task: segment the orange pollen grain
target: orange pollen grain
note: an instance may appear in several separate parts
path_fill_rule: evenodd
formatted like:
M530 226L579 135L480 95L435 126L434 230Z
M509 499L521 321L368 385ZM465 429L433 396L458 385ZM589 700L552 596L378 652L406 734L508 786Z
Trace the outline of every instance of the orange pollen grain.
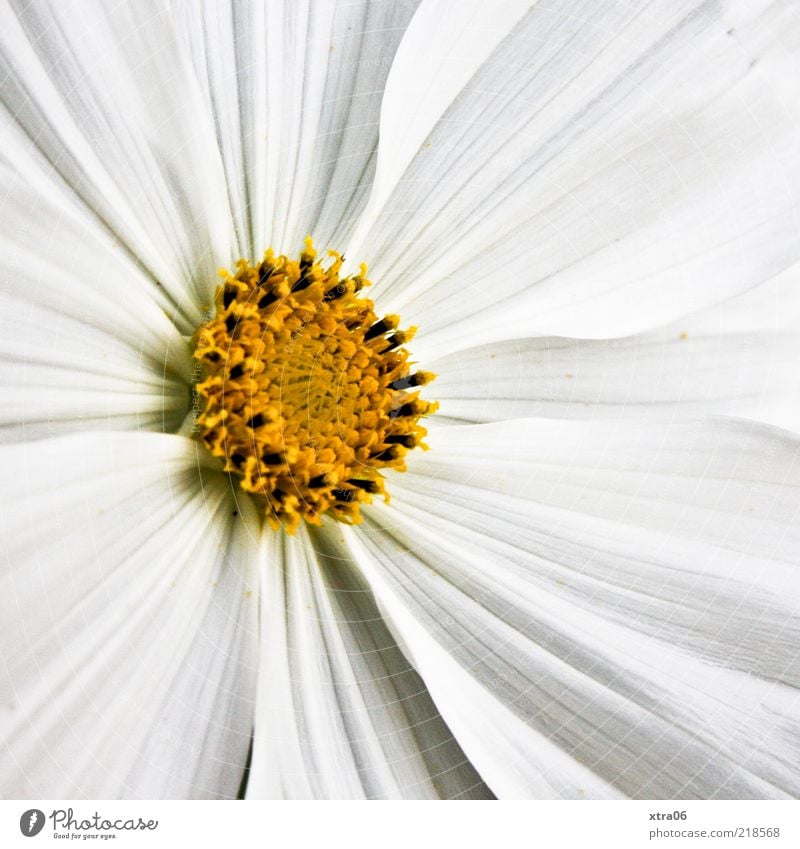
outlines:
M195 387L203 408L195 421L194 436L214 455L225 459L224 469L262 506L271 527L294 533L301 520L318 525L324 513L349 524L361 521L360 505L378 495L388 500L383 469L405 470L406 452L422 444L426 431L418 421L439 406L419 398L419 388L435 377L429 371L410 372L406 345L415 330L398 330L398 316L376 317L372 301L360 295L368 282L363 264L359 274L340 279L342 256L329 250L325 264L318 261L310 236L298 262L268 250L260 265L238 260L235 274L221 272L225 282L216 293L216 317L197 330L194 357L201 365L204 379Z

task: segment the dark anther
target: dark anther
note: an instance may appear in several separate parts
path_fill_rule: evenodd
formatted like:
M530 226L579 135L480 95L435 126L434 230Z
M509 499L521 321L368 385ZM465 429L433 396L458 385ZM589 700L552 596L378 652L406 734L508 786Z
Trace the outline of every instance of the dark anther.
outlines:
M415 414L415 408L413 402L403 404L403 405L398 408L390 411L388 416L391 418L403 417L410 416Z
M238 452L231 455L230 459L234 466L240 467L245 461L245 456Z
M394 461L397 457L397 453L394 447L391 447L371 455L372 459L383 461Z
M420 386L423 384L424 378L418 371L414 374L410 374L403 377L396 377L389 385L389 389L407 389L411 386Z
M347 291L347 287L344 282L340 282L334 287L326 292L323 297L323 301L328 302L332 301L344 295Z
M397 378L388 384L388 388L396 390L404 390L410 387L415 387L419 385L421 381L419 373Z
M233 334L235 328L238 320L236 316L230 313L225 320L225 325L227 330L229 334Z
M231 368L229 374L229 379L236 379L240 377L244 374L244 366L241 362Z
M258 275L259 279L258 286L265 286L274 271L274 266L270 265L266 263L262 263L259 267Z
M223 294L223 305L226 310L230 305L237 297L237 289L230 287L225 287Z
M392 328L390 326L384 319L382 319L369 328L364 337L365 341L368 341L382 335Z
M267 465L280 465L283 461L282 455L278 453L264 453L261 458L262 462Z
M369 493L374 493L378 492L378 486L376 482L371 480L366 480L352 479L347 482Z
M389 435L384 438L384 443L389 444L398 444L410 449L415 448L416 442L414 435L410 434L400 434L398 435Z
M381 353L386 353L395 349L403 343L403 339L400 334L395 334L387 339L387 346L381 350Z
M247 419L246 425L251 428L255 429L261 426L265 423L265 419L262 413L257 413L248 420Z
M356 500L356 490L352 489L351 490L335 489L330 492L336 500L347 503L352 502Z
M305 289L312 283L311 276L304 272L299 279L292 287L292 292L296 292L301 291Z
M326 486L328 483L327 474L321 474L314 477L309 480L309 487L314 488L318 488Z
M269 292L264 294L257 303L258 309L264 309L271 304L277 300L277 294Z
M205 359L213 363L216 363L220 361L221 357L219 353L215 351L212 351L204 355Z

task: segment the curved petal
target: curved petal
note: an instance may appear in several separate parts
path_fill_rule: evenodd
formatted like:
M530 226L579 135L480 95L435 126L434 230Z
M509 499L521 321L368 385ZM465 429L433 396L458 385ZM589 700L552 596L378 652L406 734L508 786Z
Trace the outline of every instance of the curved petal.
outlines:
M591 340L547 337L504 341L462 351L437 360L427 360L423 339L413 347L416 356L439 375L430 394L442 403L439 416L463 422L487 422L526 416L590 419L668 417L714 413L736 414L800 431L800 264L786 273L734 299L689 316L659 330L615 340Z
M309 2L205 2L199 10L197 3L178 0L174 4L176 20L188 46L196 73L215 119L217 140L222 153L241 254L258 257L269 245L293 251L310 232L321 247L339 248L365 201L375 168L379 115L384 86L396 50L418 1L368 3L336 2L317 4Z
M229 487L221 476L207 475L201 489L195 445L179 437L153 434L89 434L3 448L2 519L6 544L0 596L2 672L2 793L5 798L236 797L251 737L257 649L256 560L247 536L238 530Z
M187 412L192 359L187 345L173 325L153 301L140 271L114 248L111 240L84 210L57 198L44 195L0 163L0 174L8 191L0 204L0 382L4 401L0 415L0 442L55 436L70 430L176 430Z
M364 582L350 564L336 558L336 527L311 534L303 527L293 540L266 530L262 571L262 655L253 754L247 790L248 798L487 798L491 796L437 712L421 680L395 644Z
M530 7L528 0L499 0L491 5L475 0L429 0L423 2L410 24L394 60L383 99L380 124L383 142L378 151L377 173L362 228L387 200L427 138L450 105L518 24Z
M23 175L45 175L53 193L66 193L91 212L116 236L121 248L148 270L154 295L165 297L186 335L200 323L203 307L218 282L217 267L230 263L232 230L222 167L211 122L190 65L176 35L168 11L156 0L108 5L100 0L46 0L38 3L13 2L0 8L0 67L4 80L2 97L7 117L17 124L5 137L5 154Z
M468 756L497 795L627 796L649 798L740 798L796 796L800 790L798 733L800 608L800 524L800 440L786 433L737 420L671 425L525 421L437 430L430 440L432 448L393 489L392 508L373 507L367 528L349 532L349 545L385 613Z
M369 261L372 279L381 281L380 307L419 325L438 354L500 340L546 334L602 338L639 333L734 295L775 275L800 256L798 229L798 39L800 17L792 5L736 0L715 4L684 0L647 9L625 2L604 3L576 14L570 5L535 4L456 95L406 169L388 188L377 171L375 196L348 251ZM428 109L421 94L430 83L411 72L389 78L383 115L400 115L409 124ZM438 48L439 30L411 26L402 48L422 56ZM416 134L391 133L387 124L379 157L390 162L407 160L406 139L416 145Z

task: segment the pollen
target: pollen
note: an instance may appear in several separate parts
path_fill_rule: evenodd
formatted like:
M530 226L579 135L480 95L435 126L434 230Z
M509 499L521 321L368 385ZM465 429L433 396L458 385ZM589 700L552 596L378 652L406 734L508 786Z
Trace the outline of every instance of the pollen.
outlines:
M216 292L216 316L196 332L194 358L199 362L202 379L196 386L201 408L194 424L194 436L214 455L224 459L224 469L261 505L270 527L294 533L302 520L319 525L324 514L351 525L359 522L361 505L379 495L387 501L385 470L405 471L405 455L416 447L426 448L420 419L436 410L437 404L420 399L420 388L435 377L428 371L412 371L406 346L416 329L400 330L398 315L376 316L373 303L361 293L370 284L363 264L359 274L341 277L342 255L332 250L319 262L310 236L298 261L268 250L259 265L240 259L233 274L222 270L223 283Z

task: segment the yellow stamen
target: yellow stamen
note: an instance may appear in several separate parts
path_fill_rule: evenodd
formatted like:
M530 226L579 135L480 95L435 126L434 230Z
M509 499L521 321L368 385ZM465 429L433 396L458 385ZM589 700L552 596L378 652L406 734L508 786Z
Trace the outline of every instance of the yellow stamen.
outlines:
M197 330L194 356L202 365L205 379L195 387L204 404L195 424L195 435L213 455L225 458L225 471L238 477L240 485L263 505L270 526L294 532L302 519L318 525L324 513L351 524L360 521L360 504L379 494L388 501L382 469L405 470L406 451L421 445L426 432L418 420L439 406L421 399L418 389L436 376L429 372L409 373L408 352L403 346L416 330L398 331L399 316L390 315L378 320L370 300L359 295L368 282L364 264L358 274L340 280L341 255L330 250L326 264L319 262L310 236L298 262L268 250L258 266L239 259L235 274L221 272L225 282L216 293L216 317Z

